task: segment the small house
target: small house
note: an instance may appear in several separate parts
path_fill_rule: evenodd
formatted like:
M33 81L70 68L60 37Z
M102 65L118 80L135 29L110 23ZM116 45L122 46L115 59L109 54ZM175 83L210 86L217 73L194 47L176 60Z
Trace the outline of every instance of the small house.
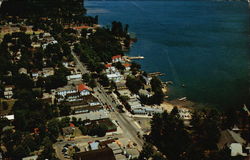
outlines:
M4 96L7 100L8 99L12 98L13 94L13 89L16 87L13 85L7 85L6 87L5 85L4 92Z
M90 95L91 91L91 89L87 86L85 84L81 84L77 86L77 90L80 94L81 95L83 96Z
M117 56L113 56L112 59L112 63L121 62L122 60L122 56L120 55L115 55Z

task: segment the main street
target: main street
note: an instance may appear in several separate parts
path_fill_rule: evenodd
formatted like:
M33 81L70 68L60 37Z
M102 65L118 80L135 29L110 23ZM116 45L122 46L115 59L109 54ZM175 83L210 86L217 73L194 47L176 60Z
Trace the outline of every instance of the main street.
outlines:
M110 114L113 114L118 122L118 123L123 131L124 135L133 141L138 145L138 149L141 150L143 145L143 140L138 137L137 133L142 131L134 124L134 123L132 118L128 117L124 114L118 112L116 108L117 104L116 105L116 101L112 100L111 96L107 94L102 86L97 82L97 86L94 90L96 94L97 94L99 98L104 104L112 106L112 107L114 110L114 112L110 112ZM86 68L86 66L84 66L74 52L73 51L71 52L74 58L77 65L82 73L82 74L89 73L89 72ZM72 47L71 50L73 50Z

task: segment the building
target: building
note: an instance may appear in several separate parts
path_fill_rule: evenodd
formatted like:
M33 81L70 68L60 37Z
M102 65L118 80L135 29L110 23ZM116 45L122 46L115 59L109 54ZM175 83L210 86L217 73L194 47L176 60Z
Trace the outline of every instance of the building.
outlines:
M70 123L70 126L62 128L63 135L65 136L69 136L74 134L75 128L74 124Z
M2 116L0 117L6 118L11 121L15 119L14 113L13 115L8 115Z
M19 74L27 74L27 69L23 68L20 68L18 71Z
M86 119L91 120L96 120L109 118L109 114L105 111L104 110L100 110L97 112L92 112L79 114L67 116L70 117L72 119L74 117L78 119L81 118L83 120L88 120Z
M81 84L77 86L77 90L80 94L82 96L90 95L91 93L91 89L87 86L85 84Z
M76 93L78 92L75 86L73 85L66 85L68 86L61 87L56 89L56 95L65 97L67 94Z
M93 142L89 144L90 151L91 150L98 150L99 148L99 142Z
M45 77L51 76L55 74L54 68L50 67L46 68L43 68L42 71L42 76Z
M35 69L31 70L31 75L33 79L37 79L39 76L39 70Z
M13 91L15 87L14 85L7 85L6 87L5 85L4 92L4 96L7 100L8 99L12 98L13 94Z
M127 89L126 83L125 79L124 81L117 82L116 85L117 90Z
M131 110L138 109L138 108L142 108L141 102L137 99L132 99L128 100L128 103L131 108Z
M105 64L105 69L106 67L105 72L108 74L115 73L117 71L115 67L113 66L111 65L113 64Z
M66 76L66 77L68 81L73 80L81 80L82 78L82 74L74 74L70 75Z
M186 108L181 107L183 108L178 108L179 114L181 119L186 120L191 120L192 118L192 111L190 109Z
M231 156L247 156L247 153L243 153L243 149L242 144L238 143L234 143L230 144L230 147L229 147L231 151Z
M124 61L123 60L121 55L115 55L117 56L113 56L112 59L112 63L120 62Z
M98 150L93 150L85 152L76 153L74 154L75 160L116 160L113 152L109 147L104 147L106 148L96 149Z
M129 71L131 68L131 64L129 63L124 63L123 66L124 66L126 71Z
M246 141L242 138L240 134L228 129L227 130L221 131L221 135L218 143L217 144L218 149L225 149L223 148L228 147L231 151L231 156L236 156L240 155L243 156L247 156L247 153L243 153L243 150L246 149Z
M150 97L151 95L149 91L148 93L148 91L144 89L141 89L137 92L139 92L139 95L144 95L142 96Z
M116 73L108 74L107 75L108 79L114 81L116 84L116 82L120 82L123 78L123 76L118 72L114 72Z
M36 155L32 156L22 158L22 160L37 160L38 158L38 156Z

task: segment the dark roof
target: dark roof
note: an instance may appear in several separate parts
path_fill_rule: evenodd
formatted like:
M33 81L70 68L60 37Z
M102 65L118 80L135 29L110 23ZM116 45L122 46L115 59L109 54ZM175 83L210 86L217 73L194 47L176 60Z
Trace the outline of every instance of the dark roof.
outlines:
M75 159L78 160L116 160L114 155L112 149L109 148L109 147L105 147L107 148L104 148L96 150L89 151L85 152L77 153L75 155Z

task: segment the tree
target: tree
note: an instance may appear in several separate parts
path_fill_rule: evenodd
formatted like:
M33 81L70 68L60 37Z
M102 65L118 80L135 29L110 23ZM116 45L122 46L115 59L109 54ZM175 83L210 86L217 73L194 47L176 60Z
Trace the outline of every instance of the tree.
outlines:
M30 89L34 86L33 83L33 82L30 78L30 77L25 74L19 74L15 76L14 77L14 82L17 88L20 89Z
M48 126L48 132L50 136L51 139L54 140L59 136L60 129L59 126L59 120L55 119L51 119L53 120L48 121L47 128Z
M2 105L3 110L7 110L8 108L9 107L7 102L5 100L4 102L3 100Z
M60 113L61 116L67 116L71 113L71 109L70 106L66 105L59 105Z
M55 152L52 145L53 144L49 137L45 137L43 140L42 145L43 143L44 149L41 154L41 156L40 154L38 160L51 159L55 159Z
M85 83L88 83L90 81L91 77L88 73L86 73L82 75L82 78Z
M166 112L165 112L160 115L161 114L155 114L152 120L151 125L151 132L148 138L150 138L148 140L152 142L157 148L171 160L176 160L180 159L181 154L184 153L190 142L190 139L188 134L184 127L183 121L179 119L180 118L170 114Z
M125 70L125 66L123 66L121 62L118 62L113 64L117 69L124 71L122 70Z
M136 77L128 76L126 80L126 85L132 93L138 93L138 92L143 86L142 82L138 79L134 78Z
M20 145L19 144L13 152L12 155L13 158L18 159L22 159L24 157L28 156L29 152L24 146Z
M101 74L99 80L100 84L104 86L104 87L108 87L110 84L109 80L106 74Z
M88 84L91 88L95 88L97 85L95 79L92 78L89 82Z
M150 159L148 158L152 157L153 153L153 148L151 144L147 143L143 145L143 147L142 151L141 151L139 156L138 159L141 160Z

